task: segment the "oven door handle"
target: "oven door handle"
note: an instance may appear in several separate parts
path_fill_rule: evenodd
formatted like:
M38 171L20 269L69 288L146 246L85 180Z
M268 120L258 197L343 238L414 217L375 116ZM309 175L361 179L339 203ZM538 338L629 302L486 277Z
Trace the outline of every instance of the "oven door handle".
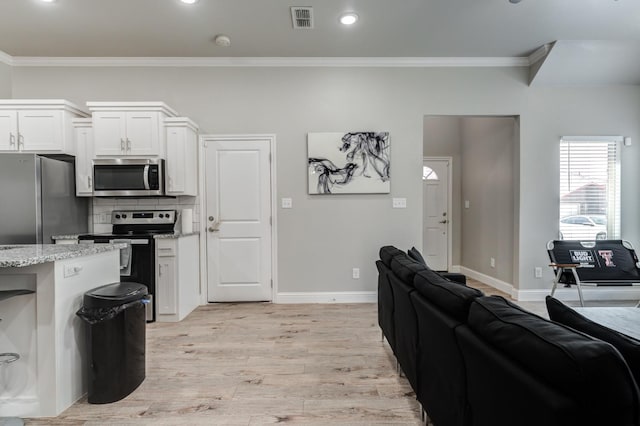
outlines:
M149 171L150 165L148 164L144 166L143 178L144 180L144 186L146 190L150 190L149 179Z
M146 239L113 239L108 242L113 244L116 243L124 243L132 245L148 245L150 240Z

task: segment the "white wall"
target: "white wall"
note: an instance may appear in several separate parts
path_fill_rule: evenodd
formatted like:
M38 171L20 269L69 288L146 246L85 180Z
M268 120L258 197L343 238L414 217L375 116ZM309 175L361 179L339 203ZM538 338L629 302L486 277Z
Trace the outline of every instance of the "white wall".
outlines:
M274 133L277 137L277 197L293 197L294 209L278 211L279 290L289 292L376 290L375 261L380 245L393 244L403 248L421 245L422 203L421 181L423 116L428 115L521 115L521 133L520 279L522 288L549 287L549 281L533 280L533 265L547 265L545 247L547 236L557 232L557 138L563 134L624 134L640 142L640 89L636 87L580 90L564 89L545 90L528 88L528 68L116 68L98 68L17 67L13 71L13 97L18 98L66 98L81 104L89 100L161 100L198 123L204 133ZM388 130L391 134L391 195L307 196L306 137L307 132L354 130ZM623 231L633 241L640 233L637 222L637 172L629 171L638 161L638 149L634 146L627 151L630 157L623 159ZM391 209L391 197L407 197L408 209ZM351 279L351 267L361 267L361 280Z
M10 66L0 62L0 99L7 98L11 98L12 89L11 74L12 69Z
M515 117L465 117L461 119L462 161L462 198L469 201L469 208L462 208L462 254L461 265L504 282L513 284L514 212L514 183L513 162ZM495 260L495 267L490 266L490 258Z
M519 269L520 289L547 288L552 277L551 271L547 268L548 258L542 247L546 246L547 241L557 237L559 210L559 138L565 135L617 135L630 136L636 142L640 134L640 87L634 86L587 88L540 88L529 91L525 110L531 112L521 116L520 171L520 233L519 248L520 256ZM640 242L640 200L638 196L640 148L637 143L630 147L623 147L621 157L621 226L622 238L631 241L637 249ZM534 279L534 266L541 266L546 275L541 279Z

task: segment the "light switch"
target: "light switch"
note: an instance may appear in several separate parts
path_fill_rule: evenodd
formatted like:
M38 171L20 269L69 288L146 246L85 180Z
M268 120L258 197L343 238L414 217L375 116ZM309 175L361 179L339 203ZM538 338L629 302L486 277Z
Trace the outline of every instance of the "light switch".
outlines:
M470 205L470 204L469 200L465 200L464 203L464 207L465 209L469 209Z
M393 198L392 203L393 208L406 208L407 206L407 202L406 198Z
M284 209L291 209L292 207L292 198L282 198L281 201L281 207Z

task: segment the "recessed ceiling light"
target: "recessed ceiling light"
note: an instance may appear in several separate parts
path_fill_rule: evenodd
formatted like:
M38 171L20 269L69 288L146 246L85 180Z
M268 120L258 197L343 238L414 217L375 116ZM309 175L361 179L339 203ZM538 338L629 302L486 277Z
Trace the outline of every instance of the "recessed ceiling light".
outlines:
M344 25L352 25L356 23L358 19L358 15L354 13L351 12L343 14L340 18L340 22Z
M199 0L179 0L183 3L188 4L193 4L197 2Z
M41 0L42 2L51 3L55 2L57 0Z

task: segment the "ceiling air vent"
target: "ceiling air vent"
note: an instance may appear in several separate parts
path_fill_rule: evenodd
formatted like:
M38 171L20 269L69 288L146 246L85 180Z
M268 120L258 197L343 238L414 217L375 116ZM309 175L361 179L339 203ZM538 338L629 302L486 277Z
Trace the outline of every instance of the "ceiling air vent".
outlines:
M312 7L291 7L292 23L294 29L313 29L313 16Z

